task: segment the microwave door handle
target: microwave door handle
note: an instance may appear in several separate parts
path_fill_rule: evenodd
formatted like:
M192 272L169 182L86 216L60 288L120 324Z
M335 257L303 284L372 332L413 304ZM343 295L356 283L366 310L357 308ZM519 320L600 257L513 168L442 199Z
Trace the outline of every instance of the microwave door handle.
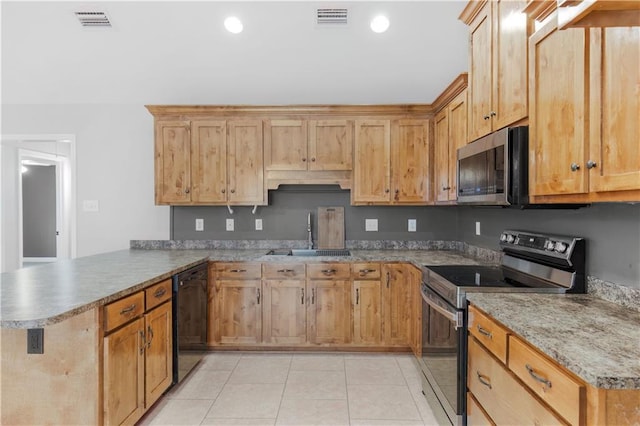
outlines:
M432 308L447 318L450 322L454 323L455 331L463 326L463 313L460 311L449 310L437 304L433 301L426 295L423 292L422 296L423 300Z

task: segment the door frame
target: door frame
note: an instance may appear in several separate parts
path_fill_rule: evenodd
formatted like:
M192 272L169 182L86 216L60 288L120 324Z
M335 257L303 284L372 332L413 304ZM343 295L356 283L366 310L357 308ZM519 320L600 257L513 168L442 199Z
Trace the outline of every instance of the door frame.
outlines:
M18 243L18 267L22 267L23 261L22 200L22 182L20 170L22 159L35 158L45 162L51 162L56 165L56 199L63 201L56 207L57 229L66 238L57 238L56 244L57 252L57 259L64 258L77 258L77 221L76 194L77 190L76 151L76 136L72 134L7 134L0 137L0 145L12 143L17 143L16 148L18 152L18 161L17 170L20 175L17 179L18 190ZM19 146L20 142L41 142L50 144L69 143L69 153L64 155L48 150L39 151L35 146L23 147ZM2 247L0 244L0 270L4 270L2 251ZM0 161L0 173L2 166ZM5 249L13 249L9 247Z

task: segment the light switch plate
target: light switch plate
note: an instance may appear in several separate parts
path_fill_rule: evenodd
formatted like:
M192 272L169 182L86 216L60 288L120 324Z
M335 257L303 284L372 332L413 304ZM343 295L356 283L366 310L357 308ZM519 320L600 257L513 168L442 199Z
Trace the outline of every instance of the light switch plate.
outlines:
M195 220L195 231L203 231L204 229L204 221L202 218L198 218L196 219Z
M263 224L262 219L255 219L255 230L263 230Z
M377 232L378 230L378 220L376 219L365 219L365 231L370 231Z
M226 219L226 231L234 231L234 220L233 218L230 218Z
M417 223L416 219L408 219L408 232L416 232L417 224Z

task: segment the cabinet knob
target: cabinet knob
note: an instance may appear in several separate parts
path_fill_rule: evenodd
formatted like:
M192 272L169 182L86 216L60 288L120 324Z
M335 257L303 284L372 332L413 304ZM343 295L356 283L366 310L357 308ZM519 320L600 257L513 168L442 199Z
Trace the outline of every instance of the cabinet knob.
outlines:
M489 120L490 118L490 116L488 115L484 115L483 118L485 120Z
M580 169L580 166L576 163L572 163L570 167L571 167L571 171L575 172L576 171Z
M586 164L587 169L591 169L596 167L597 163L591 160L588 160Z
M305 162L307 161L306 158L302 158L302 161Z
M385 193L389 193L391 191L388 189L389 188L385 189Z
M315 162L316 160L315 156L314 158L313 156L311 159L312 162Z
M498 114L494 111L491 111L490 114L491 117L493 117L497 115Z
M225 191L227 190L223 189L221 191L223 194L227 192Z
M399 193L399 189L396 189L395 192L397 195Z
M235 189L231 189L230 191L231 193L235 193Z
M184 194L189 194L190 190L189 188L186 188L184 192L186 193Z

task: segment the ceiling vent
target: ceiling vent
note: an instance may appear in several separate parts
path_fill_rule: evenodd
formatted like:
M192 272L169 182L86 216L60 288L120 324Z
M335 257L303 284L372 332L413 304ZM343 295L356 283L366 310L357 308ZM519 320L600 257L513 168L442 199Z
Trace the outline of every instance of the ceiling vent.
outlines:
M348 9L344 8L317 8L316 23L318 25L344 25L348 24Z
M111 23L106 13L102 12L75 12L76 16L83 27L112 27Z

